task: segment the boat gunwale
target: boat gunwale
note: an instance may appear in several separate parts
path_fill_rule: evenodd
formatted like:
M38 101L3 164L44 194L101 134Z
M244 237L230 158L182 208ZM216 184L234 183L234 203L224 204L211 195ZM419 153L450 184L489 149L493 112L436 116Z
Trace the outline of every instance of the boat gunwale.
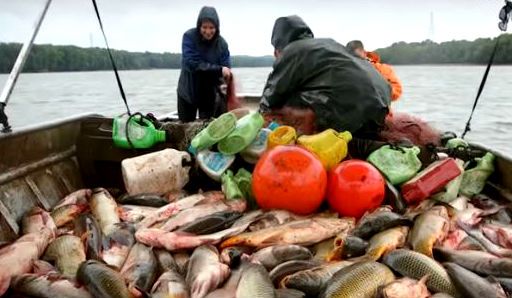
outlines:
M32 124L25 126L23 126L18 129L13 129L13 131L8 133L0 134L0 141L11 138L17 137L25 134L38 132L44 130L55 128L63 125L75 122L78 120L85 119L89 117L106 117L98 113L89 112L87 113L81 113L70 116L55 119L36 124Z

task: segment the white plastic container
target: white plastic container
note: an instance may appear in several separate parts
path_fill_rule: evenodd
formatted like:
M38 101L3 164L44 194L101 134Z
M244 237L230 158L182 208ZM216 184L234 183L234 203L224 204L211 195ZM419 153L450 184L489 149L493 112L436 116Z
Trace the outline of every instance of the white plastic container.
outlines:
M249 163L255 164L259 159L262 154L266 151L267 147L267 142L268 136L273 130L266 128L262 128L258 133L254 141L245 149L240 153L243 159Z
M136 157L123 160L121 164L124 183L128 194L133 195L143 193L157 193L161 194L172 191L182 189L189 180L189 174L191 157L187 152L179 151L172 149L165 149L160 151L147 154Z
M216 181L220 181L222 175L233 163L235 159L235 155L226 155L219 152L213 152L209 150L203 150L198 153L197 157L197 161L201 169L211 178Z

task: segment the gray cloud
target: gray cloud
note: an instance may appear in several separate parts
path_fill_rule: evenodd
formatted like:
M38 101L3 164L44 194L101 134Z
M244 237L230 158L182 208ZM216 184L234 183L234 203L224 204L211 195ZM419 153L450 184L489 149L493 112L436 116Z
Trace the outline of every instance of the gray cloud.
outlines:
M221 33L228 41L232 54L271 55L270 36L274 20L281 15L297 14L304 18L318 37L331 37L343 43L353 39L362 39L369 48L385 47L396 41L420 41L429 37L430 13L434 13L434 40L473 39L480 37L492 37L499 34L497 27L497 12L504 2L487 0L416 1L400 0L374 1L367 0L351 1L299 1L283 0L279 1L263 0L259 1L223 0L218 1L112 0L97 0L111 47L133 51L181 52L181 37L184 31L194 26L199 8L204 5L211 5L217 8L221 21ZM91 38L94 46L104 46L92 5L91 0L54 0L35 43L71 44L89 47ZM32 25L46 0L0 0L0 41L24 41L30 33Z

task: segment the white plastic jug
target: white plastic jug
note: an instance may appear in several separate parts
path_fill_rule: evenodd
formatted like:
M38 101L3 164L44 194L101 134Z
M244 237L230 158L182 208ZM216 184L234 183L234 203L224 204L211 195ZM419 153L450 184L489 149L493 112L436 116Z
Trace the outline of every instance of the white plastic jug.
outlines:
M162 194L168 192L181 189L188 183L191 158L187 152L180 151L173 149L165 149L160 151L147 154L136 157L123 160L121 164L124 183L128 194L133 195L143 193L158 193Z
M224 172L232 165L235 159L235 155L225 155L219 152L213 152L206 149L199 152L197 156L197 162L202 170L211 178L216 181L221 181L221 177Z
M268 136L273 131L267 128L262 128L259 132L255 139L247 148L243 150L240 154L245 161L249 163L255 164L259 159L262 154L266 151L267 147L267 142Z

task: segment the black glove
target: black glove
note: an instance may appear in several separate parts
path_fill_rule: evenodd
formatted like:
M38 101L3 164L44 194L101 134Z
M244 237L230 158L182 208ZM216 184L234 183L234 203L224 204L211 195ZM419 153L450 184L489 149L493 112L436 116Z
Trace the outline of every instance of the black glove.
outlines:
M8 118L4 111L5 107L5 103L0 103L0 122L3 126L2 132L6 133L11 131L11 128L9 124L8 123Z

